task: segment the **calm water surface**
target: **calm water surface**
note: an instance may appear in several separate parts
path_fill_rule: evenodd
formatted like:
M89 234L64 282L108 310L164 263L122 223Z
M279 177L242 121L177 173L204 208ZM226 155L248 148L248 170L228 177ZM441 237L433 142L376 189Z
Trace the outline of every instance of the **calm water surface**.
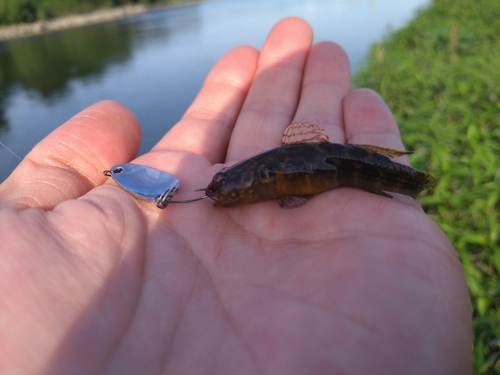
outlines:
M117 100L130 108L142 123L143 137L140 154L148 151L172 125L177 122L194 98L210 68L229 49L242 44L250 44L260 49L271 27L280 19L293 15L306 19L314 27L315 41L328 40L338 42L347 52L354 72L363 61L371 44L382 39L389 29L403 27L415 14L416 10L429 4L429 0L221 0L158 11L110 23L89 26L6 42L0 42L0 141L22 157L41 139L76 113L93 103L105 99ZM0 145L0 181L4 180L20 161Z

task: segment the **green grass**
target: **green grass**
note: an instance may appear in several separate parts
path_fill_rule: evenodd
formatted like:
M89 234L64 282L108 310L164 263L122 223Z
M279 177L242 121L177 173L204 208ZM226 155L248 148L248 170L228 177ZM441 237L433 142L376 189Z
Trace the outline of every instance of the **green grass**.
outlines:
M406 147L416 152L411 159L414 166L428 171L438 179L438 185L432 192L422 197L421 201L427 211L445 231L456 248L463 265L474 309L474 338L475 372L479 374L500 374L500 244L499 240L500 218L500 0L435 0L430 7L420 12L408 26L387 36L384 41L373 46L367 63L355 77L355 86L374 88L387 102L399 124Z

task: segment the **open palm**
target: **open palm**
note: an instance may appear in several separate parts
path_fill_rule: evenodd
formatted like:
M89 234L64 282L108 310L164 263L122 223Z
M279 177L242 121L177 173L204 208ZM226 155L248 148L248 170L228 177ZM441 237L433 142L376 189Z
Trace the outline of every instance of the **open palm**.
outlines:
M251 47L239 47L222 58L210 73L198 97L178 124L148 153L134 160L141 135L135 116L116 102L100 102L74 117L39 144L0 187L0 373L13 374L468 374L471 370L471 324L469 300L461 266L446 236L413 199L390 199L354 189L337 189L317 196L297 209L281 209L276 201L227 208L215 207L210 200L158 209L151 203L136 200L102 175L102 171L118 163L131 161L159 169L177 176L182 184L178 199L195 197L194 189L206 187L214 174L224 166L278 146L285 126L298 120L319 124L334 142L368 144L403 149L396 123L379 95L369 90L350 91L349 63L341 48L329 42L311 45L312 33L307 23L293 17L276 24L260 53Z

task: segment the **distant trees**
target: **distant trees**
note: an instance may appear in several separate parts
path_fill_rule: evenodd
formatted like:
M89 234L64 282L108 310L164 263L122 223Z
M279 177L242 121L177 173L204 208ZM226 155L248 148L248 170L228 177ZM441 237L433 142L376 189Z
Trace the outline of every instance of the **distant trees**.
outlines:
M96 9L107 8L129 4L133 4L142 3L146 4L159 3L166 3L170 0L0 0L0 25L19 23L27 23L34 22L38 20L45 20L71 14L84 13L92 11Z

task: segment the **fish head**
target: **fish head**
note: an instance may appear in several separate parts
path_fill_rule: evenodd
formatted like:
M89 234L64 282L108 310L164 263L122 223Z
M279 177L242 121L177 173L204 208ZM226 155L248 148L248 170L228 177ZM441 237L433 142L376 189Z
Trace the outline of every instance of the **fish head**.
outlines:
M220 206L229 207L244 203L251 203L248 187L251 183L248 175L244 174L242 176L236 175L229 170L227 172L225 167L224 169L214 175L212 180L205 190L205 195L214 200L216 206Z
M220 171L214 175L212 180L209 184L205 190L206 195L217 203L220 199L222 199L224 195L223 192L223 186L225 181L227 177L227 173L223 171Z

